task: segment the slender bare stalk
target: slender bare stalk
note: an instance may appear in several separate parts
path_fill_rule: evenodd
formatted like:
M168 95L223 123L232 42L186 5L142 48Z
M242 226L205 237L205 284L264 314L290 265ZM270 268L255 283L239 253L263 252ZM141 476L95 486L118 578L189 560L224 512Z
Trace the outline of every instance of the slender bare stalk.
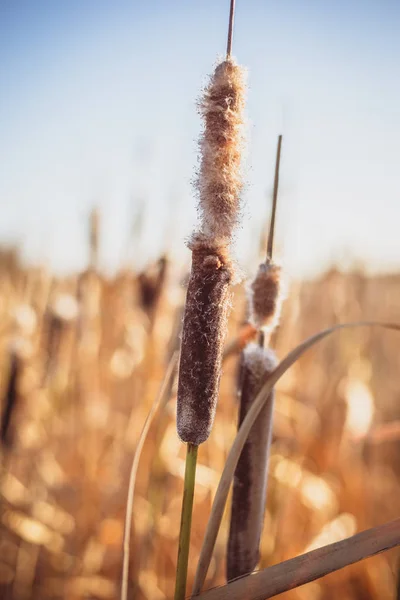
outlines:
M269 233L267 247L267 259L272 259L274 238L275 225L276 217L276 212L278 193L279 183L280 161L281 155L282 135L279 135L278 138L277 150L275 168L274 181L273 196L272 211L271 216Z
M18 402L18 380L21 370L21 361L17 353L14 349L11 349L10 354L10 363L8 380L2 404L2 409L0 429L0 443L4 448L11 449L13 438L11 427L10 427L13 415Z
M228 33L227 46L227 50L226 54L228 59L231 55L232 48L233 32L234 25L235 5L235 0L230 0L230 9L229 22Z
M124 535L123 544L123 562L121 591L120 600L127 600L128 596L129 569L130 549L130 538L132 526L134 493L135 489L136 477L140 459L144 444L153 418L157 410L164 398L165 392L169 387L171 377L174 375L178 356L176 351L171 358L159 393L152 406L143 426L137 445L131 468L127 498Z

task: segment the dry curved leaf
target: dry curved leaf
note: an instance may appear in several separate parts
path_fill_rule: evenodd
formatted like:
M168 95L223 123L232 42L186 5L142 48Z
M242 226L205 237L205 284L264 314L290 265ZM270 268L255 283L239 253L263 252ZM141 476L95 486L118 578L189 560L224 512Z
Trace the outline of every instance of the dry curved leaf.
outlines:
M196 597L200 600L241 600L245 598L249 600L264 600L300 586L354 563L400 545L400 519L395 520L367 530L341 541L326 546L270 567L263 570L236 580L224 586L210 590Z
M297 360L307 350L319 341L337 331L343 329L365 326L371 326L400 331L400 325L391 323L382 323L371 321L339 324L315 334L300 344L286 356L268 377L242 424L236 436L226 461L225 465L214 500L201 551L196 573L192 594L194 596L200 593L206 577L227 499L229 490L240 455L250 431L256 419L268 397L272 388L280 378Z

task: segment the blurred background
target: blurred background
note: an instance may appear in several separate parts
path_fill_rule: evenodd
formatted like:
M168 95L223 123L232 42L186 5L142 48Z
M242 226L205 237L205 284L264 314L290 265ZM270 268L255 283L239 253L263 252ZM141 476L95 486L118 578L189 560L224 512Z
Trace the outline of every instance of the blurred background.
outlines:
M0 325L1 470L0 479L0 596L6 600L58 598L117 598L121 573L123 528L129 470L143 422L159 390L173 351L177 349L190 255L184 243L196 222L196 200L192 185L198 159L197 143L202 127L195 105L208 75L225 51L229 0L126 2L1 0L0 7ZM277 135L284 134L275 250L285 269L288 297L274 343L280 358L308 335L339 322L362 319L400 322L400 260L398 228L400 217L400 81L398 77L400 6L396 1L280 2L237 0L233 53L248 70L248 142L242 226L234 250L244 280L253 275L263 254L270 212ZM311 351L279 382L267 510L260 568L399 516L400 359L398 334L370 329L339 333ZM175 382L171 383L151 428L139 468L131 544L130 597L168 600L173 594L185 451L175 432ZM235 433L237 415L236 384L238 355L233 352L225 362L217 420L212 436L200 450L190 567L194 570L215 489ZM394 550L285 595L285 599L308 600L397 598L398 551ZM247 337L244 283L236 285L227 346ZM206 587L223 584L227 519L220 535Z

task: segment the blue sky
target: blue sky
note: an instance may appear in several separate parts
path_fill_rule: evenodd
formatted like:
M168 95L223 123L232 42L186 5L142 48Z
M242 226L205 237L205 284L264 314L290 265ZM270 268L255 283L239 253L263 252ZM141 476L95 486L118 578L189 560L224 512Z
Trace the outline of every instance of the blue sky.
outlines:
M60 271L84 266L87 255L86 219L91 206L99 204L103 215L101 259L106 269L131 261L142 263L169 246L178 259L189 257L183 243L195 221L195 199L190 186L197 160L197 140L201 126L195 104L206 77L225 48L229 0L156 0L152 2L84 0L0 0L0 197L2 205L0 241L20 241L29 260L47 260ZM313 274L334 259L347 267L355 259L373 270L400 268L399 222L400 218L400 79L397 72L400 55L400 4L396 1L341 0L329 4L325 0L301 1L238 0L233 53L248 70L249 86L248 98L249 140L243 227L238 235L237 251L244 267L249 263L255 237L268 214L277 135L284 135L276 246L293 276ZM140 204L144 204L143 236L133 248L129 241L131 225Z

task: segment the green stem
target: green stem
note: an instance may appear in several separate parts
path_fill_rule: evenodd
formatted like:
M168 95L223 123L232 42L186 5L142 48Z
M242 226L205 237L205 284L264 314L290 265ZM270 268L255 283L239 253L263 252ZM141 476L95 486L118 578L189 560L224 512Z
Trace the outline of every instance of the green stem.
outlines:
M198 446L188 443L187 447L185 471L184 488L182 506L180 530L179 545L176 578L176 584L174 600L185 600L189 550L191 527L193 502L196 470Z

